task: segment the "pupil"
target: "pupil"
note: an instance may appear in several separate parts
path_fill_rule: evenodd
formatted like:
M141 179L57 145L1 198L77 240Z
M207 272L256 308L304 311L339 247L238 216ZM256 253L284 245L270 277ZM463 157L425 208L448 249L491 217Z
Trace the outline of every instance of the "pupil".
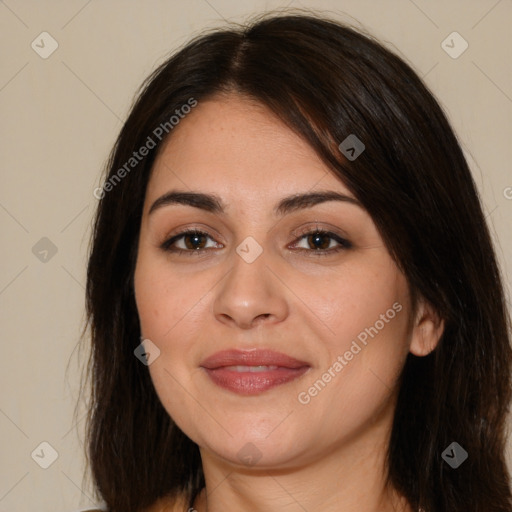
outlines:
M188 249L202 249L204 244L201 244L200 239L205 239L204 235L200 234L189 234L185 239L186 245ZM196 247L195 243L200 245L200 247ZM189 243L190 240L194 240L193 241Z
M312 240L317 249L327 249L329 245L329 239L330 238L325 235L318 233L314 234L309 236L310 243ZM320 246L316 245L320 242ZM323 244L322 242L322 238L324 242Z

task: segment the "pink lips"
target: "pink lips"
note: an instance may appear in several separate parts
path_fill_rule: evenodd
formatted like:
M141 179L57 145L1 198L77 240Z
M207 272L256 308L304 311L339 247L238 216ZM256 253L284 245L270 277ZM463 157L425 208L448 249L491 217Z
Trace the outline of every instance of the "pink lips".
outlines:
M226 350L214 354L203 361L200 365L206 372L213 382L219 386L239 394L248 395L256 394L296 379L303 375L310 367L308 363L296 359L281 353L269 350L253 350L249 351L237 350Z

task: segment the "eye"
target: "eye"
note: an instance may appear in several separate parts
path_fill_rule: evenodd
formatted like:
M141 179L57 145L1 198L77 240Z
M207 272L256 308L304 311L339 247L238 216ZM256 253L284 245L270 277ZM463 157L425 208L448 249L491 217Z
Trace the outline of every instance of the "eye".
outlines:
M306 247L298 247L299 250L308 252L315 256L326 255L336 253L342 250L348 249L352 247L351 243L337 234L332 232L318 229L302 232L298 241L294 243L293 247L297 247L298 243L303 242L305 243Z
M316 228L316 229L298 233L299 238L293 243L292 247L302 252L303 251L313 256L327 255L351 248L352 244L347 240L335 233ZM217 244L208 233L195 229L188 229L176 234L161 244L160 248L167 252L180 253L186 255L202 254L210 249L223 248L223 244ZM300 242L306 243L306 247L297 247ZM208 246L208 240L212 241L213 245Z
M164 242L161 246L162 249L166 251L180 253L202 253L211 247L207 247L207 239L213 240L208 233L193 229L185 230L175 235Z

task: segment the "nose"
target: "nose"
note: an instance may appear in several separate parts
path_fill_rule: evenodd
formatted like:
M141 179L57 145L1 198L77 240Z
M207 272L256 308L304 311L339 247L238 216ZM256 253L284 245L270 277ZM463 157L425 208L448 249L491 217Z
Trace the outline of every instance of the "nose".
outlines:
M213 304L213 312L216 319L229 326L244 329L250 329L262 323L272 324L281 322L287 317L289 310L286 294L287 288L277 276L275 271L268 266L264 251L255 261L249 263L237 254L233 254L233 264L231 269L215 290L216 295Z

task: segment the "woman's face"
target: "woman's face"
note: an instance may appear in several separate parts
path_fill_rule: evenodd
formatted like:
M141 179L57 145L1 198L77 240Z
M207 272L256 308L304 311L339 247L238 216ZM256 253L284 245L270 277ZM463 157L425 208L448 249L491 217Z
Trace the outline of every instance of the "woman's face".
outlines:
M334 452L391 419L396 381L415 337L407 282L391 258L369 214L358 203L309 146L265 108L236 95L201 102L175 129L155 162L145 200L135 277L135 290L143 337L157 346L161 353L148 368L162 404L179 427L202 448L202 453L236 464L257 464L262 467L293 467ZM214 196L220 204L197 195L186 204L177 197L158 200L170 192ZM234 359L222 354L211 360L212 355L233 350ZM195 230L201 233L178 236L184 229ZM329 194L332 199L313 194Z

